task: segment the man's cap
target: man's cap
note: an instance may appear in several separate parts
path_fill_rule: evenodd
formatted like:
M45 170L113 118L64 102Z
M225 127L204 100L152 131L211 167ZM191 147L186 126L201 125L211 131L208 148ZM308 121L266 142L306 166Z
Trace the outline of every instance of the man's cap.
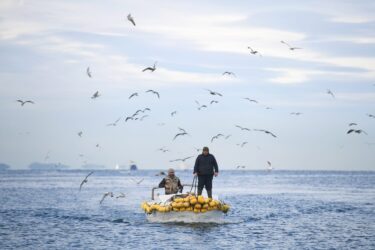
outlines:
M207 151L208 153L209 149L209 148L205 146L205 148L204 146L202 151Z
M168 173L174 173L175 172L173 168L169 168L168 171Z

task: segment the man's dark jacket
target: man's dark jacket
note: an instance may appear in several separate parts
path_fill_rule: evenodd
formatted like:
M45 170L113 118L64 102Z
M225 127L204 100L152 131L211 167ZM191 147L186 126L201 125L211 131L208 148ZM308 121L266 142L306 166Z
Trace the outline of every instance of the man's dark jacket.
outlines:
M197 157L194 168L194 173L196 173L199 175L213 175L215 171L216 172L219 172L217 163L215 158L212 154L208 154L206 157L204 154L201 154Z

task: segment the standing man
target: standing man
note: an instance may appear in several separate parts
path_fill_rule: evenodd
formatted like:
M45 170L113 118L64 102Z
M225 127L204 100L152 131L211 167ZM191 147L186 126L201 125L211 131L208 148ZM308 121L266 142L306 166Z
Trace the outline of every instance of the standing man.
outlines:
M175 177L175 173L174 169L170 168L169 170L168 168L168 174L159 184L159 188L165 188L165 193L166 195L179 193L178 192L178 191L182 192L183 187L181 183L179 178L176 175Z
M209 198L212 198L212 184L213 176L217 177L219 172L217 163L215 157L211 154L209 154L209 148L207 147L203 147L202 154L197 157L194 168L194 176L198 176L198 195L201 195L204 187L206 188L207 194Z

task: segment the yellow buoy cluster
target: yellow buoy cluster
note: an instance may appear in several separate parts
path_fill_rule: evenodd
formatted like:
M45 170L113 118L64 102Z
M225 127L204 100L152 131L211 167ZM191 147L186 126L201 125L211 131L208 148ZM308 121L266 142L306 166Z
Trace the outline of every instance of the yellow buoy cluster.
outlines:
M152 203L143 202L141 206L144 211L149 214L155 211L162 212L168 212L173 211L177 212L190 211L196 213L204 213L208 211L217 210L227 213L229 210L229 205L224 203L220 201L209 198L205 198L202 196L198 196L190 195L186 197L175 197L172 202L162 204Z

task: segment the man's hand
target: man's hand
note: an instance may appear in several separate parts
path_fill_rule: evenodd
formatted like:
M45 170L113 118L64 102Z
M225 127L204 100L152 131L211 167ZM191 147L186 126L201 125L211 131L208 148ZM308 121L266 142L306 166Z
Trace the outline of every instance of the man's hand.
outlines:
M214 176L217 177L219 173L217 171L216 173L215 171Z

